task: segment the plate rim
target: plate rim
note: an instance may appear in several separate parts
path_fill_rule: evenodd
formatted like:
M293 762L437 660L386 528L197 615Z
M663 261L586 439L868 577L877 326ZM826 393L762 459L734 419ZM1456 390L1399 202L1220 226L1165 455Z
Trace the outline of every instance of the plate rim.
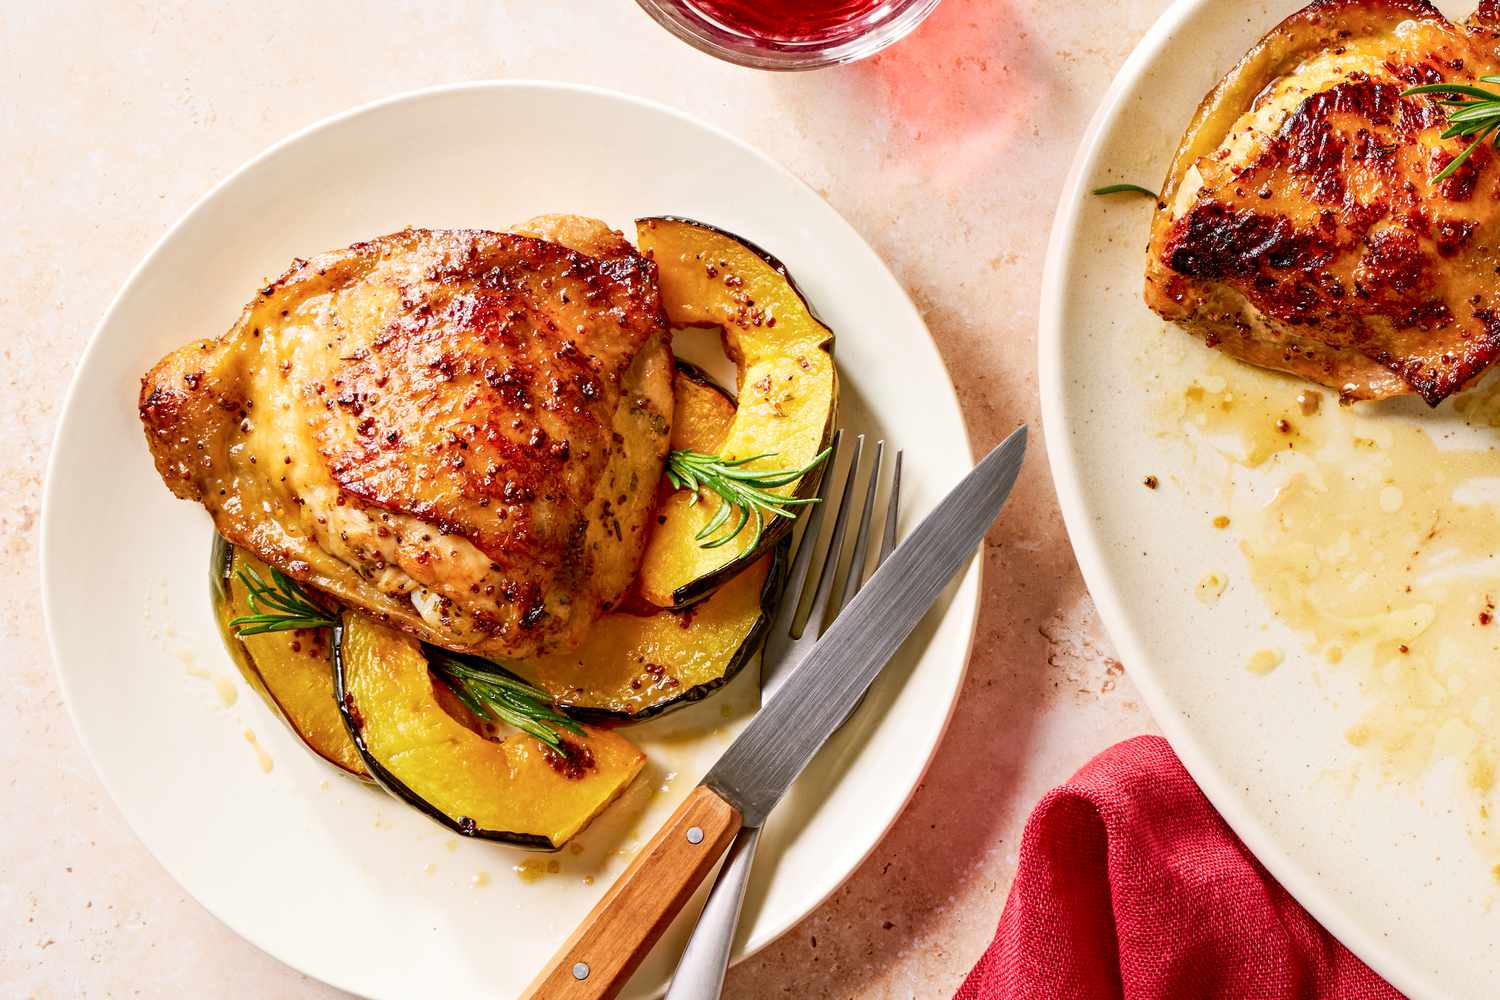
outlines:
M195 890L183 883L140 831L100 764L101 756L81 722L73 691L62 665L53 592L54 492L63 444L74 433L70 426L78 421L77 395L83 374L122 305L169 242L231 184L287 148L348 120L399 105L465 92L528 90L558 92L633 105L712 134L800 187L817 194L807 182L764 151L723 128L656 99L592 84L533 78L467 80L402 91L362 103L314 120L266 146L220 178L175 219L133 266L93 328L78 356L65 393L60 397L59 418L50 441L41 497L38 531L38 561L42 615L51 667L70 723L98 782L133 836L168 877L201 908L247 943L291 969L340 990L349 988L280 955L245 928L206 903ZM742 952L731 955L731 966L754 956L819 909L862 868L902 816L925 779L948 732L969 672L977 633L985 572L982 546L958 580L942 616L967 615L961 662L935 734L911 783L896 808L869 827L874 833L859 855L822 895L784 920L773 923L762 940L747 938ZM946 376L947 400L958 417L959 441L972 463L974 452L969 426L942 352L907 289L856 226L821 196L822 201L899 296L911 319L927 338Z
M1440 992L1428 974L1354 921L1347 904L1339 901L1308 868L1286 852L1204 747L1192 736L1183 713L1157 677L1108 571L1091 513L1084 503L1076 457L1068 444L1073 434L1071 412L1064 402L1062 304L1066 288L1062 275L1072 261L1080 212L1088 194L1084 184L1097 163L1101 138L1122 114L1126 98L1190 15L1221 0L1177 0L1155 20L1113 77L1078 144L1063 184L1045 254L1039 305L1038 381L1047 458L1073 554L1107 633L1130 667L1130 676L1175 753L1212 806L1269 872L1324 928L1381 977L1408 997L1436 995Z

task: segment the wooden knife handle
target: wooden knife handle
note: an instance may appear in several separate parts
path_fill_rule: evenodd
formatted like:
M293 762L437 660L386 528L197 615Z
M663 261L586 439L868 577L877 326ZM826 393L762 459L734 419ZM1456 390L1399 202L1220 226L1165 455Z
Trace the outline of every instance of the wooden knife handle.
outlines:
M522 996L522 1000L604 1000L615 997L743 825L739 811L707 787L700 785L690 794L661 829L637 855Z

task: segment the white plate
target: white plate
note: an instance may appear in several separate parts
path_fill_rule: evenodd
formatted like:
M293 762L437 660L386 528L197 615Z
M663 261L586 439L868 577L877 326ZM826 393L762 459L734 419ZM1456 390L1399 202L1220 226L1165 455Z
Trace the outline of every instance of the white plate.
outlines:
M1092 187L1117 181L1158 184L1184 128L1203 95L1266 30L1302 5L1295 0L1181 0L1147 33L1104 97L1066 181L1048 253L1042 296L1040 382L1048 452L1071 539L1091 593L1126 666L1177 753L1215 806L1265 865L1324 925L1391 982L1410 996L1490 996L1500 975L1500 914L1495 913L1494 857L1479 850L1465 825L1467 805L1455 792L1450 762L1407 780L1390 780L1377 758L1350 745L1344 734L1370 702L1357 677L1323 662L1275 618L1247 577L1234 532L1211 527L1227 485L1178 442L1162 438L1153 412L1152 366L1190 373L1225 363L1180 330L1162 333L1141 298L1149 206L1139 199L1090 197ZM1454 421L1451 402L1435 413L1407 405L1337 409L1326 418L1375 432L1415 420L1492 448L1494 431L1476 434ZM1195 585L1206 572L1222 570L1232 582L1221 603L1211 608L1194 599ZM1284 648L1287 661L1269 677L1245 669L1254 650ZM1231 489L1253 491L1257 475L1236 468ZM1162 489L1142 488L1146 474L1158 475Z
M425 91L357 109L291 137L231 176L178 222L129 279L88 348L67 401L51 465L43 516L43 587L52 650L75 723L109 791L148 848L189 893L244 937L308 975L368 996L496 997L517 994L624 866L624 853L655 829L722 749L756 702L752 674L712 700L633 730L652 758L648 776L581 837L582 854L536 855L458 839L381 793L338 778L306 753L235 676L236 704L222 707L215 686L189 672L234 676L210 618L206 573L211 525L200 507L172 499L152 468L135 410L140 375L160 356L190 339L222 333L263 278L281 273L291 259L409 226L499 228L543 211L596 215L628 231L635 216L668 213L703 219L752 239L782 258L838 337L842 423L905 447L904 520L908 529L972 464L966 431L945 370L916 310L877 256L819 196L766 157L726 135L659 105L599 90L551 84L496 82ZM977 563L886 671L859 714L825 750L775 815L756 868L739 953L762 947L826 898L873 847L915 788L945 726L965 668L978 596ZM632 984L631 997L659 990L687 930L681 920ZM512 866L556 859L561 872L523 880ZM245 730L263 745L275 767L264 774Z

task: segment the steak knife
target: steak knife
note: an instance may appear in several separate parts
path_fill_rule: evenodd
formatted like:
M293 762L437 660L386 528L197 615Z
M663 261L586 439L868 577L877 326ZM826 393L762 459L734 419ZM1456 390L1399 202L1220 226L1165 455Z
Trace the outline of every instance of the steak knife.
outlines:
M854 706L877 675L974 552L1014 487L1026 446L1026 427L1021 427L987 455L899 545L827 630L783 688L757 715L646 846L638 854L525 992L522 1000L604 1000L616 995L743 826L758 826Z

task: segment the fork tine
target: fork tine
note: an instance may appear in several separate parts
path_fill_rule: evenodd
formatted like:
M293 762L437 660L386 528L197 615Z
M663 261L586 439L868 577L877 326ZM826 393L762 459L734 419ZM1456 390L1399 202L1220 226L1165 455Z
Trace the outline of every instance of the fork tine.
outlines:
M878 447L874 471L869 480L862 523L856 545L856 557L851 559L849 577L853 579L851 598L868 579L868 574L861 572L867 537L867 529L873 518L873 500L879 489L880 458L883 453L883 440ZM877 556L876 565L870 572L874 572L895 547L897 520L899 513L900 483L902 460L902 452L898 450L895 458L891 491L887 502L885 528L880 551ZM862 695L859 702L850 712L848 718L865 702Z
M776 613L771 624L770 636L788 635L804 597L804 588L813 556L816 551L828 494L833 478L844 430L838 429L831 440L829 455L824 462L818 488L815 494L819 502L811 505L792 560Z
M895 456L891 488L887 503L884 532L880 549L875 566L871 573L880 566L895 548L897 537L903 457L904 452L898 449Z
M837 614L860 589L864 581L876 497L879 490L885 444L882 439L876 443L872 465L866 480L865 493L847 573L841 582L837 584L830 605Z
M820 635L822 630L842 552L853 488L861 462L864 443L864 434L857 436L844 481L840 499L829 541L819 574L816 590L801 632L796 637L801 637L812 627L814 635Z

